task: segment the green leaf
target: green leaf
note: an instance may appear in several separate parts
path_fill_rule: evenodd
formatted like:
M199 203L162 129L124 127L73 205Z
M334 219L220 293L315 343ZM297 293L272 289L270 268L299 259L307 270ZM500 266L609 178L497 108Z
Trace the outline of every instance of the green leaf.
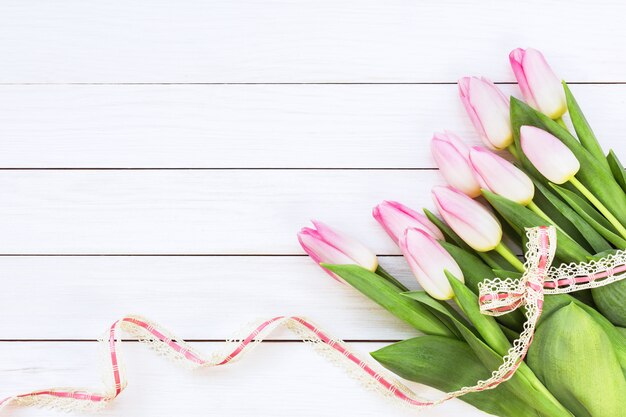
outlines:
M465 326L470 327L470 323L460 314L446 302L434 299L434 298L424 291L413 291L409 292L402 293L403 296L410 298L428 306L433 309L444 315L463 323Z
M461 282L455 277L447 271L445 271L446 275L455 295L455 301L477 330L487 344L496 352L504 357L511 346L509 341L492 316L486 315L480 311L478 297L473 293Z
M592 251L591 247L583 237L581 233L563 213L553 205L543 192L548 189L538 180L532 180L536 182L536 191L532 202L538 207L551 219L553 224L577 242L587 250ZM575 213L570 207L553 194L551 195L571 212ZM531 209L535 213L537 212Z
M577 194L563 187L554 184L550 184L553 189L590 225L607 240L619 248L626 248L626 241L616 233L614 227L593 207Z
M590 245L592 250L596 253L611 249L610 244L588 223L572 208L558 197L546 187L538 181L534 180L537 188L541 194L556 210L546 210L548 215L559 224L570 237L579 242L584 239ZM576 231L576 234L567 226L568 222ZM546 206L541 205L543 210ZM561 218L564 220L557 220Z
M440 242L444 248L455 260L463 273L465 284L474 294L478 294L478 284L486 278L493 278L494 274L492 270L473 254L446 242ZM525 319L521 311L516 310L508 314L497 317L497 321L507 327L518 332L522 330Z
M610 249L605 251L599 252L589 257L588 256L588 260L599 260L606 256L614 254L620 250L618 249Z
M504 279L508 278L517 279L521 278L523 275L521 272L517 271L497 270L493 270L493 272L497 278L498 277Z
M511 97L511 118L515 143L519 147L519 130L522 125L531 125L545 130L557 137L573 152L580 163L581 167L576 176L608 209L622 224L626 224L626 195L614 178L592 154L580 144L580 142L565 129L545 115L533 109L523 102ZM525 168L535 177L538 172L523 154L521 159Z
M371 353L374 358L386 368L408 380L428 385L445 392L454 391L464 386L470 386L478 380L488 376L489 372L476 357L466 343L458 341L452 341L434 336L424 336L403 341L396 343ZM509 392L504 384L492 390L468 394L458 398L487 413L504 417L537 417L537 411Z
M402 291L409 291L409 289L379 265L375 272L380 276L396 286L396 287Z
M605 332L609 338L616 353L622 369L626 372L626 334L622 334L619 330L620 328L612 324L607 318L591 307L568 294L545 295L544 301L543 312L540 318L540 324L561 308L573 303L584 310Z
M428 219L439 228L448 242L453 242L458 246L469 252L474 253L479 256L482 260L493 268L500 267L505 267L509 266L507 262L502 257L497 254L487 253L480 253L475 251L468 245L446 224L431 212L424 208L423 210Z
M617 326L626 327L626 280L622 280L601 287L595 288L591 290L594 301L597 307L604 315L610 321Z
M611 171L614 177L625 193L626 191L626 173L622 164L613 150L610 150L607 159Z
M597 139L572 93L567 84L564 81L562 82L566 97L567 105L574 128L582 146L593 156L597 159L599 165L605 170L610 171L609 166L604 156L604 153Z
M455 332L426 306L401 295L403 291L384 278L358 265L321 265L339 276L363 294L418 330L426 334L457 338Z
M466 343L436 336L424 336L398 342L371 353L372 357L386 368L405 379L424 384L445 392L450 392L475 384L478 380L487 378L491 371L485 367L472 351ZM539 417L535 409L510 392L506 383L498 387L478 393L466 394L458 399L466 402L487 413L503 417Z
M492 206L504 217L522 229L533 227L549 225L549 223L526 207L485 190L483 190L483 194ZM556 256L563 261L568 262L583 261L591 254L568 236L558 229L556 230L558 242L556 250Z
M573 302L551 314L537 329L528 356L528 363L559 401L564 405L576 416L604 417L609 416L623 416L626 409L626 381L620 365L608 337L601 327L580 307Z

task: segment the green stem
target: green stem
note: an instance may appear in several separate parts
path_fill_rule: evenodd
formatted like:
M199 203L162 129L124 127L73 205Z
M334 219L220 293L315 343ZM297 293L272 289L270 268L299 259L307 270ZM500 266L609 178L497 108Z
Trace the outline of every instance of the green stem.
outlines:
M525 272L525 268L523 264L507 246L501 242L493 249L504 258L514 267L520 272Z
M516 148L514 143L513 143L507 147L507 149L515 158L519 160L520 158L519 153Z
M530 210L534 212L549 223L549 224L553 225L556 223L544 212L532 201L526 206L530 209Z
M567 130L568 128L564 121L562 117L560 117L554 120L562 127Z
M571 237L559 226L542 210L532 201L526 206L542 218L547 221L549 225L552 225L558 230L565 235L569 237Z
M577 178L573 177L569 180L606 218L616 229L622 236L622 237L626 238L626 229L613 214L609 211L607 207L599 201Z

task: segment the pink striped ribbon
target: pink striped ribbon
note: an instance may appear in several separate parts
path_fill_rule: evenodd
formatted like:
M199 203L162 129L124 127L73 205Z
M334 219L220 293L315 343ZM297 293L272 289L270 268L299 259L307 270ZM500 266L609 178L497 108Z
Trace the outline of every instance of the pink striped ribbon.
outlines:
M261 340L279 326L287 325L305 340L313 343L329 355L335 355L348 365L356 367L363 378L374 381L383 393L403 403L419 408L426 408L465 394L490 389L511 378L524 359L530 345L536 324L541 314L544 293L566 293L591 286L601 286L625 277L626 265L611 265L605 270L586 275L582 274L566 277L549 269L554 255L556 237L552 227L529 228L529 250L527 254L526 272L520 280L493 280L481 285L480 306L484 313L494 315L504 314L521 306L526 306L527 323L523 332L503 360L502 366L493 372L491 378L447 394L440 399L432 401L424 400L386 371L376 369L341 341L332 337L305 318L278 316L255 325L240 338L226 343L224 350L205 358L194 351L190 345L149 320L138 316L126 316L112 324L103 343L107 344L108 384L103 392L93 392L83 389L54 388L13 395L0 401L0 410L11 404L25 406L35 405L70 410L99 408L112 401L123 392L127 384L119 354L120 340L119 334L122 330L139 339L150 343L152 347L183 363L195 367L210 367L226 365L242 356Z

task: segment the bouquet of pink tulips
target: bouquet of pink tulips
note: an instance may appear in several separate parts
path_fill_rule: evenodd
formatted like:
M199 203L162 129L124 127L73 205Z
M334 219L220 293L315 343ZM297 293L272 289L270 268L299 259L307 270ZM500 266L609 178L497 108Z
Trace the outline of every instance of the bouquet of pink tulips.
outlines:
M309 256L335 279L347 283L423 334L370 353L380 364L404 378L450 392L487 378L528 326L523 308L499 315L486 315L480 309L479 293L484 280L500 278L504 283L522 277L529 265L515 255L527 246L526 229L551 225L557 239L553 264L573 276L562 281L576 285L581 269L606 264L610 277L623 272L607 261L623 255L626 244L626 173L613 150L606 156L568 86L557 78L539 51L516 49L508 57L525 101L506 97L493 83L484 78L468 77L459 80L460 98L485 147L469 147L453 132L436 133L432 139L432 155L448 185L432 188L432 197L439 217L424 208L424 215L398 202L384 201L373 209L373 216L400 249L423 291L411 291L378 265L377 256L358 242L320 222L299 232L300 243ZM545 295L532 344L516 371L497 387L465 395L459 398L490 414L506 417L626 417L626 280L618 280L607 285L589 286L568 294ZM598 273L588 275L593 282ZM569 123L562 121L567 112Z

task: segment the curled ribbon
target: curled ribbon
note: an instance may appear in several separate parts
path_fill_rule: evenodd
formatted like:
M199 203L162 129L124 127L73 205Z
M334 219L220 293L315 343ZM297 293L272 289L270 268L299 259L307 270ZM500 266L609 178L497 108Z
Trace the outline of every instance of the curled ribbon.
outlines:
M503 358L503 363L488 379L479 381L473 386L448 393L441 399L432 401L424 400L386 371L377 370L340 340L332 337L305 318L280 316L254 324L238 338L227 341L222 349L207 357L200 355L188 344L150 320L137 316L126 316L112 324L102 342L105 349L106 370L104 391L98 392L75 388L54 388L13 395L0 401L0 410L11 404L22 406L44 406L61 409L66 411L99 409L114 400L128 385L121 357L119 331L123 331L130 336L147 343L157 352L191 368L204 368L225 365L237 360L247 353L277 327L286 326L325 355L335 358L358 372L361 379L387 396L417 408L428 408L468 393L492 389L511 378L522 362L531 344L533 335L542 310L544 294L560 294L607 285L626 277L626 251L620 251L596 261L551 267L556 247L556 235L554 227L538 227L527 230L528 240L526 258L526 271L520 279L500 279L486 280L479 285L479 300L481 312L493 316L505 314L521 306L525 307L527 320L519 337Z

